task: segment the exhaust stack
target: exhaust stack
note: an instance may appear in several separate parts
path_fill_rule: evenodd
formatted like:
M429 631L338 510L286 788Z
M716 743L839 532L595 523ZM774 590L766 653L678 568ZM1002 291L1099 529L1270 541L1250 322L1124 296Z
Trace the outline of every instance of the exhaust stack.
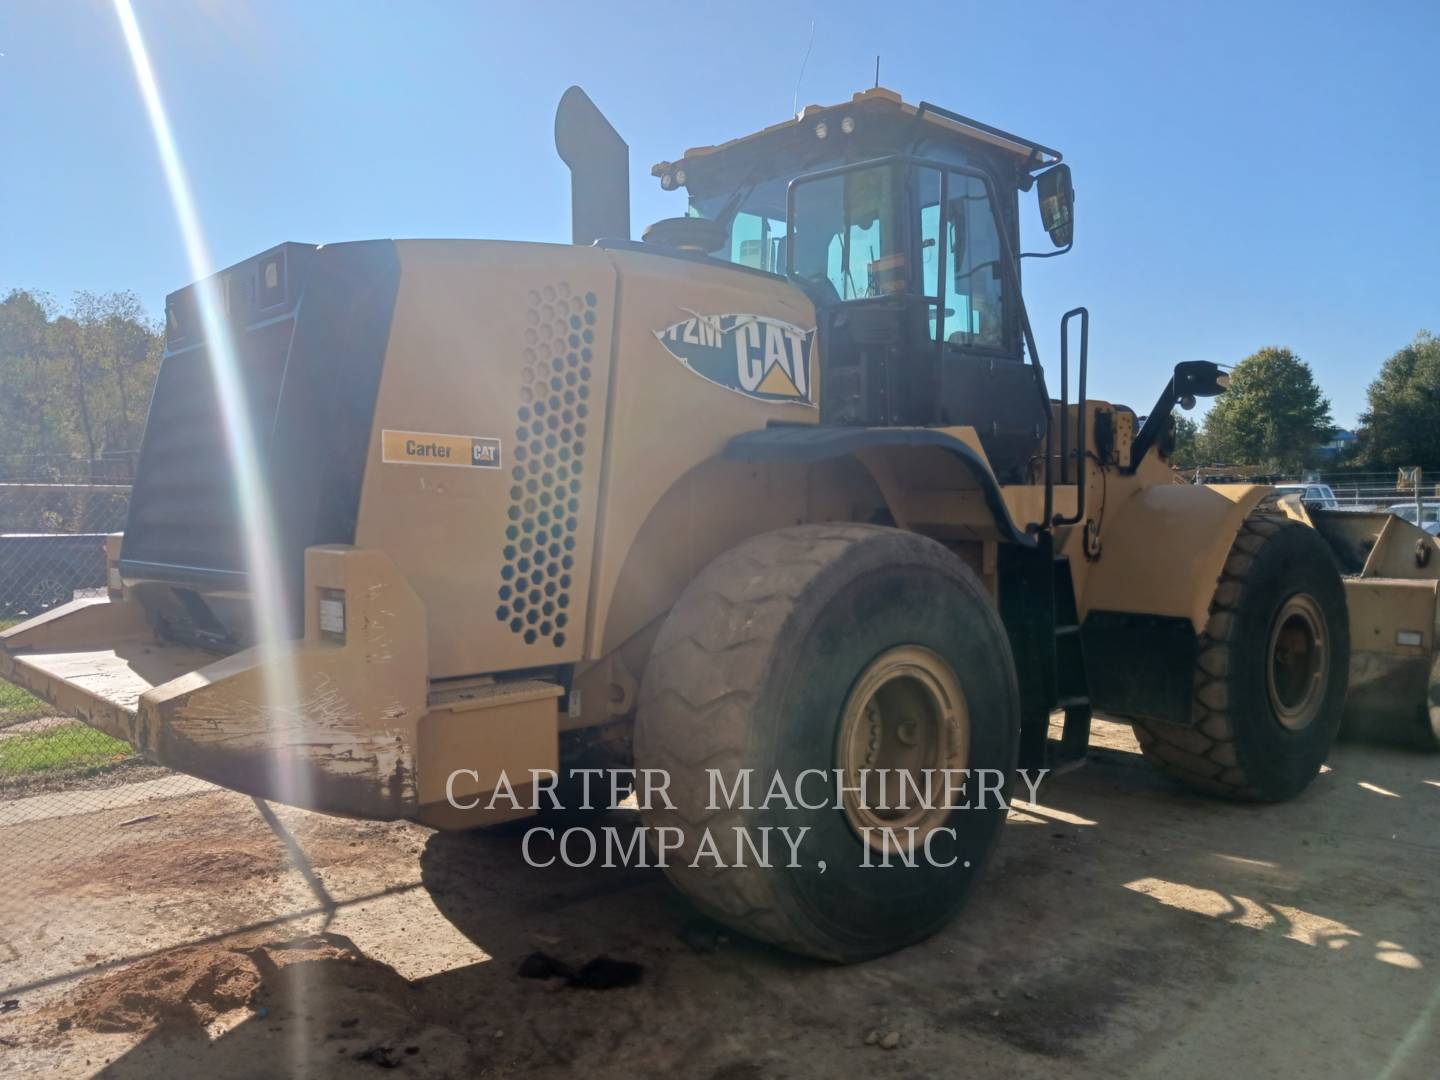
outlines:
M572 173L572 243L587 246L599 238L630 239L630 214L628 184L628 146L585 92L579 86L571 86L562 96L555 116L555 143L557 151Z

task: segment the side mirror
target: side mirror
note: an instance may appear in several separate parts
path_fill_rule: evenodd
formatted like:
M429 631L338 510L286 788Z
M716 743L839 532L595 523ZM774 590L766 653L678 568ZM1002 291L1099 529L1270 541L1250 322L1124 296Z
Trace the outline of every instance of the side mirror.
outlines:
M1066 247L1072 242L1074 219L1074 195L1070 167L1061 163L1036 178L1038 203L1043 225L1055 246Z
M1173 376L1173 388L1175 399L1187 410L1193 408L1197 398L1217 396L1228 388L1229 375L1220 369L1219 365L1206 361L1186 361L1176 365Z

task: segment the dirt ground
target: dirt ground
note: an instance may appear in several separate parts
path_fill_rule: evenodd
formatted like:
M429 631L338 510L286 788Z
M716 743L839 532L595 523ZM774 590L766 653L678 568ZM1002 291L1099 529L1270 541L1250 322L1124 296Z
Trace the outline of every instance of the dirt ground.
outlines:
M842 969L788 956L700 923L655 870L529 868L516 832L437 834L412 826L363 824L259 805L237 794L204 788L163 800L115 787L105 810L51 817L46 803L0 833L0 850L57 850L43 873L7 862L4 873L25 892L0 935L0 1073L132 1077L351 1075L392 1068L410 1076L688 1076L733 1079L858 1075L1236 1077L1434 1077L1440 1050L1440 758L1344 744L1307 794L1287 806L1241 807L1190 796L1150 773L1107 724L1108 750L1086 768L1046 783L1037 806L1017 806L987 880L961 916L930 941L874 962ZM639 985L603 991L518 976L520 962L537 948L574 966L601 955L644 965ZM866 1040L895 1032L893 1050ZM607 824L633 821L622 809Z

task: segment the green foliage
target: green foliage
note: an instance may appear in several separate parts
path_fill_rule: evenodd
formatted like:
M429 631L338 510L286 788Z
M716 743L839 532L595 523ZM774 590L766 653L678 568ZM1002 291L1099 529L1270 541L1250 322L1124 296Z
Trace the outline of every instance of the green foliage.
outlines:
M1368 410L1360 416L1363 435L1362 459L1366 464L1389 467L1418 464L1433 467L1440 465L1440 338L1422 330L1413 341L1388 359L1368 389Z
M1172 464L1185 468L1198 466L1206 464L1199 425L1191 418L1177 411L1173 414L1175 435L1174 446L1170 459Z
M0 729L29 720L52 715L54 710L44 702L14 684L0 680ZM12 618L0 618L0 630L7 629L21 620Z
M0 780L9 780L36 773L79 772L95 772L131 757L133 752L129 745L77 721L71 721L40 731L0 736Z
M78 459L91 462L91 474L101 478L98 462L137 450L163 346L161 328L150 320L134 293L76 293L68 311L61 312L51 298L16 289L0 300L0 443L0 475L17 473L24 458L26 478L45 478L43 463Z
M0 679L0 730L24 721L51 715L55 710L19 687Z
M1206 453L1217 462L1229 464L1262 466L1280 471L1291 471L1304 467L1314 456L1315 448L1329 437L1333 429L1329 402L1321 393L1308 365L1287 348L1266 347L1245 358L1231 371L1229 389L1216 399L1205 420L1203 441Z

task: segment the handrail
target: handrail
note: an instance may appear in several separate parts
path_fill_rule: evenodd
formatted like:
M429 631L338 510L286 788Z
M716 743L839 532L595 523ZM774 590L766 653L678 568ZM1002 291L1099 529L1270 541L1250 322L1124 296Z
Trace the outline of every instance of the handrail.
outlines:
M1068 328L1071 317L1080 316L1080 352L1077 403L1077 424L1076 513L1070 516L1056 515L1050 519L1054 526L1073 525L1084 520L1086 507L1088 442L1086 406L1088 355L1088 309L1082 306L1070 310L1062 316L1060 328L1060 465L1062 481L1069 456L1068 387L1069 354L1068 345L1069 339Z

